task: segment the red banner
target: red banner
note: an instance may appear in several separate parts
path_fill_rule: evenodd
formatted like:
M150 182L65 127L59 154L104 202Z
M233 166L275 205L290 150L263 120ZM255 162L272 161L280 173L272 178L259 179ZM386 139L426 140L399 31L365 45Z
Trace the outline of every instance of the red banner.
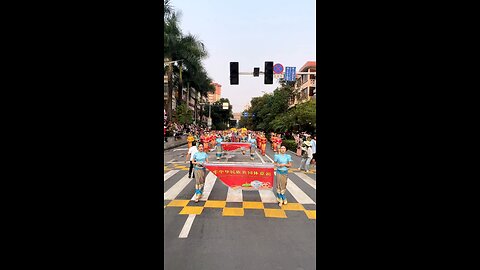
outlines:
M226 151L233 151L239 148L243 147L246 149L250 149L250 143L234 142L222 142L221 145L222 145L222 149Z
M215 163L205 163L204 166L226 185L234 189L240 188L243 190L264 190L273 188L274 170L274 164L255 164L251 163L241 164Z

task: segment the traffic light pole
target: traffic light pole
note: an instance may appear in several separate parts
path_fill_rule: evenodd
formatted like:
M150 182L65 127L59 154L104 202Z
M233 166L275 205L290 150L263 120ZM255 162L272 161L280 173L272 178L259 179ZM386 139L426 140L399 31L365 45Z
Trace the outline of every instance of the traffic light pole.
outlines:
M239 75L252 75L255 73L251 72L239 72ZM258 73L264 75L264 73L265 72L261 71Z

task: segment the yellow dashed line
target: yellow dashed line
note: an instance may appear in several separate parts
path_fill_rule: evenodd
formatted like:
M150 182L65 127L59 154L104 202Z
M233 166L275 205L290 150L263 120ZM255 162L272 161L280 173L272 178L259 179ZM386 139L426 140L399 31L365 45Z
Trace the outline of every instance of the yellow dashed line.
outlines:
M171 201L167 206L170 207L183 207L187 206L187 205L189 202L189 200L175 200Z
M285 211L281 209L264 209L265 217L280 218L287 218Z
M287 211L303 211L306 215L308 219L316 219L316 210L306 210L302 204L298 203L289 203L286 205L282 205L280 209L269 208L265 208L265 205L261 202L248 201L242 203L242 207L226 207L226 201L214 200L207 200L203 206L188 206L189 200L173 200L164 207L180 207L183 209L178 213L181 215L186 215L190 214L201 215L204 208L216 208L223 209L222 216L244 216L245 212L244 209L253 209L264 210L264 214L266 218L288 218L286 212Z
M316 219L316 210L304 210L305 213L309 219Z
M190 214L200 215L202 213L203 209L203 207L197 206L185 206L180 212L179 214L183 214L187 215Z
M222 216L244 216L244 209L242 208L223 208Z
M206 208L225 208L226 204L226 201L216 201L212 200L210 201L206 201L205 205L203 206Z
M264 206L262 202L243 202L243 208L246 209L264 209Z
M283 205L281 206L282 210L292 210L303 211L306 209L299 203L288 203L287 205Z

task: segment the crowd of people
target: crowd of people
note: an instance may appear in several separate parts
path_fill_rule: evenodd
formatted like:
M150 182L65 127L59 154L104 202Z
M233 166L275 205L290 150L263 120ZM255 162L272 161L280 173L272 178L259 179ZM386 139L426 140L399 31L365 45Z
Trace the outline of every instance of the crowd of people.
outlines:
M241 142L250 144L250 159L254 161L254 155L257 148L264 157L268 138L264 132L256 131L250 131L244 128L240 129L233 128L229 130L219 131L214 129L213 131L189 126L189 132L187 137L188 151L185 162L190 163L188 177L195 179L195 203L202 197L206 173L206 168L202 165L209 162L208 156L208 152L216 151L216 159L219 160L223 153L222 142ZM276 195L279 205L288 204L285 195L288 178L288 170L292 165L292 159L291 155L286 153L287 149L282 143L282 138L285 139L285 134L279 134L271 133L269 138L274 155L274 164L276 167ZM294 137L298 147L296 155L302 158L300 167L298 169L306 172L310 172L310 166L315 164L316 152L316 136L304 133L290 134ZM241 151L244 156L246 151L242 146Z

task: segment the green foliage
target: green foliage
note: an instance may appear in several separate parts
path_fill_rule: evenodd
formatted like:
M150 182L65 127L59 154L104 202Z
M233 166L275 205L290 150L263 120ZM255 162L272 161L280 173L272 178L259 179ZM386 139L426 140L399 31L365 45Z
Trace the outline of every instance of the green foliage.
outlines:
M221 98L220 100L212 104L211 108L212 128L213 129L219 130L223 130L228 128L227 124L228 124L230 119L233 117L232 106L233 105L229 105L229 109L224 111L223 107L223 103L226 102L230 104L230 103L229 99L225 98ZM208 117L209 113L209 105L206 105L203 114Z
M278 87L273 93L267 93L260 97L254 97L251 101L251 107L248 111L250 115L255 114L256 118L250 118L240 121L241 126L244 126L250 129L259 130L263 130L267 132L273 131L278 132L283 132L290 129L293 124L293 117L286 115L288 108L288 100L292 92L292 87L284 82L279 89Z
M183 60L174 64L171 63L166 66L164 75L168 75L169 79L168 90L167 113L169 116L174 114L170 106L172 99L173 88L182 89L186 85L194 88L206 97L208 91L215 90L211 84L212 80L208 75L201 61L209 55L204 44L197 36L190 34L183 34L180 25L181 12L174 8L171 0L164 0L164 62ZM181 103L182 97L182 92L178 90L177 102Z
M282 143L282 145L285 145L287 149L292 151L295 152L296 152L296 148L297 144L296 144L295 140L283 140Z
M189 109L186 105L186 104L183 103L177 107L176 112L176 116L180 124L189 124L193 123L193 111Z

